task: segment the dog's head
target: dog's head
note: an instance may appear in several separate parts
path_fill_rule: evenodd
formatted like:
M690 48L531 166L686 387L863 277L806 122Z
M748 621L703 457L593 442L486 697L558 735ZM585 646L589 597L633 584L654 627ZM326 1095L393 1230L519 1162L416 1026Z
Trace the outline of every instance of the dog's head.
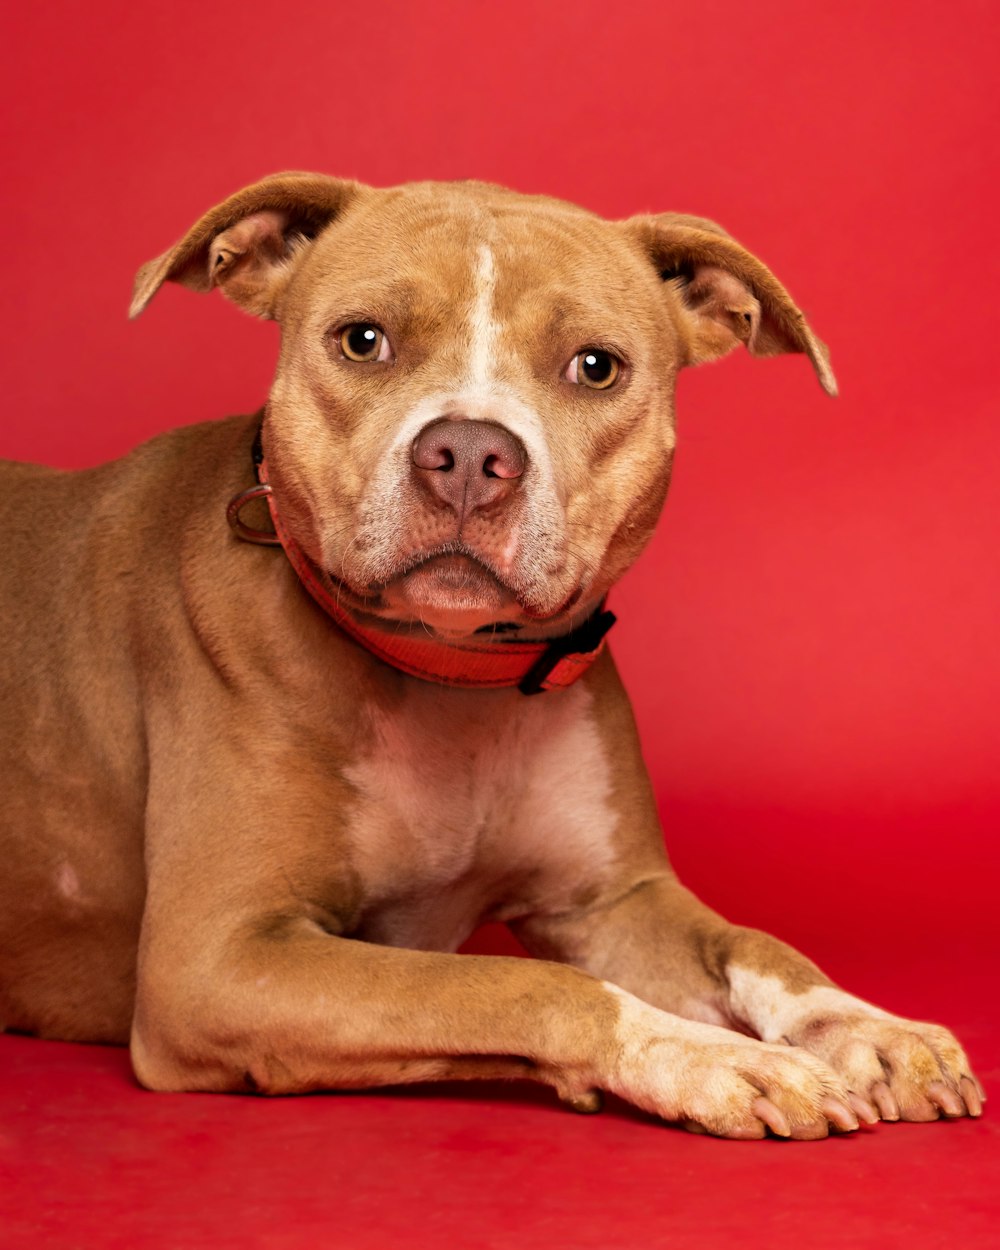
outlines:
M773 274L717 226L703 219L670 214L609 222L570 204L478 183L416 184L383 190L314 174L290 173L264 179L214 208L171 250L143 267L137 278L131 315L139 314L165 279L204 291L216 286L245 310L280 322L283 343L264 428L270 478L285 524L308 556L338 582L345 605L386 620L418 622L447 638L497 627L542 635L562 632L591 612L649 539L667 489L674 443L673 397L678 369L718 357L743 342L754 356L803 351L829 394L836 391L826 352Z

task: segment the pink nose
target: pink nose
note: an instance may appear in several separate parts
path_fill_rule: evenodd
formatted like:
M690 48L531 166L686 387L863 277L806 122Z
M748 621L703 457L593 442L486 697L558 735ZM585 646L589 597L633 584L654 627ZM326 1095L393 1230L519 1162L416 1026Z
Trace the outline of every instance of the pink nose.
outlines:
M526 454L520 441L509 431L499 424L479 420L443 418L431 423L422 430L413 444L412 455L415 476L436 498L454 508L459 515L496 504L514 492L526 466Z

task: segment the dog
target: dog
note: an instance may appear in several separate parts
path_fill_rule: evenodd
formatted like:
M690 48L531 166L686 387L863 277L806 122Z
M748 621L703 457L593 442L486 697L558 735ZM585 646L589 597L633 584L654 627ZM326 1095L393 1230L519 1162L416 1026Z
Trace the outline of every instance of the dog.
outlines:
M680 885L668 860L627 697L607 648L608 592L646 544L665 500L675 442L673 400L677 372L743 345L755 356L804 353L828 394L837 390L826 349L771 271L712 221L673 213L609 221L567 203L475 182L376 189L335 177L286 172L245 188L203 216L174 247L139 270L131 314L139 315L165 281L222 293L246 311L281 324L280 362L263 412L165 433L111 464L71 473L9 462L3 469L3 696L0 725L6 796L0 821L0 1026L49 1038L129 1044L136 1079L148 1089L285 1093L468 1078L525 1078L548 1083L570 1107L595 1111L608 1090L660 1118L723 1137L812 1139L882 1120L979 1116L984 1095L956 1038L943 1027L900 1019L837 988L806 958L767 934L729 924ZM483 921L505 922L534 958L456 955L458 946Z

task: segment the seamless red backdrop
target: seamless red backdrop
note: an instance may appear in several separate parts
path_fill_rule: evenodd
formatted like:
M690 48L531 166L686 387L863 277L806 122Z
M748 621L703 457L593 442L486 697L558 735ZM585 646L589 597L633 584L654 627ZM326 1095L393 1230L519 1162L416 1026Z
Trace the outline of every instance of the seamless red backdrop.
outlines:
M997 7L987 2L709 3L351 3L75 4L62 0L9 18L0 91L9 129L4 161L2 330L5 352L2 454L74 468L109 458L165 428L259 406L274 364L278 332L211 298L167 288L137 324L124 320L133 272L215 201L269 171L310 167L384 185L413 178L478 177L569 198L610 216L671 208L716 218L768 263L791 290L831 349L842 398L826 399L802 358L732 359L681 378L679 448L671 496L655 542L617 592L614 650L633 696L675 863L687 881L732 918L762 925L805 947L835 975L899 1010L932 1014L974 1029L993 1027L998 882L1000 670L997 642L1000 434L995 367Z

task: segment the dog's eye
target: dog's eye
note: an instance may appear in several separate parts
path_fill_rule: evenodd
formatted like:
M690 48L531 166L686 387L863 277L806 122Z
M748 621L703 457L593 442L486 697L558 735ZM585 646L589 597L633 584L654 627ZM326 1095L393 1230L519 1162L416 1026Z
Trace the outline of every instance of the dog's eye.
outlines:
M347 359L358 362L384 361L390 359L389 343L384 331L373 323L356 323L344 327L339 333L338 340L341 351Z
M592 389L607 389L615 383L619 376L621 368L621 361L609 352L593 348L589 348L580 352L571 360L565 375L568 381L586 386Z

